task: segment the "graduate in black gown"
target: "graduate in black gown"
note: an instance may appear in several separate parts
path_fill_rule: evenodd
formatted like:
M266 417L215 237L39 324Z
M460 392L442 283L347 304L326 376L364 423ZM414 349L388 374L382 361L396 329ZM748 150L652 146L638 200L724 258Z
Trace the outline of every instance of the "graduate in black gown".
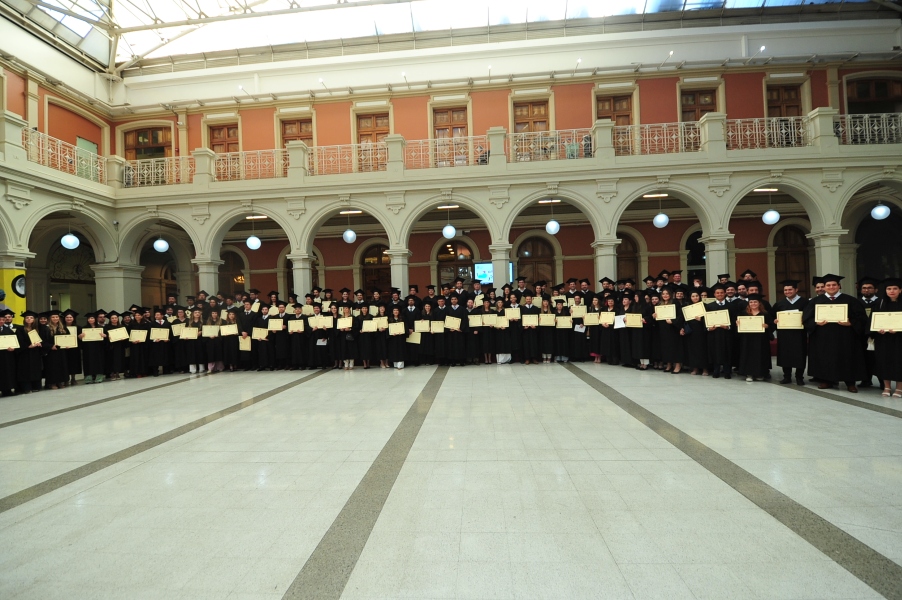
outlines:
M420 337L420 358L423 363L427 365L433 365L435 362L435 340L432 332L421 332ZM424 302L419 315L419 321L423 321L431 323L433 315L433 308L435 304L432 302Z
M613 324L601 324L598 328L598 337L599 339L597 347L599 353L609 365L615 365L620 364L619 331L615 329ZM605 313L617 313L616 301L617 299L616 295L608 293L602 297L602 307L600 312Z
M674 300L672 288L666 286L661 291L658 306L675 306L675 319L656 319L657 333L662 360L664 364L664 371L676 374L681 373L683 358L683 331L684 319L680 305Z
M543 363L551 363L555 354L555 328L552 326L540 326L538 329L538 344ZM545 315L554 314L554 310L550 299L542 299L539 315Z
M198 339L182 339L184 345L190 374L203 373L206 371L206 363L205 342L202 337L203 319L203 311L199 309L194 309L191 313L187 327L197 329Z
M566 328L562 328L555 326L555 361L565 363L569 361L571 340L572 338L571 327ZM555 318L570 317L570 312L567 306L567 299L562 296L554 298L555 304Z
M387 346L388 362L392 364L394 368L399 370L404 368L404 362L406 354L406 329L402 328L401 334L389 335ZM401 307L397 305L393 305L391 309L391 314L388 318L389 325L394 323L404 325L404 319L401 313Z
M522 322L520 318L508 316L509 324L510 353L513 361L522 361ZM505 306L505 315L514 314L507 311L507 308L520 308L520 303L519 298L522 297L522 293L518 294L510 291L507 296L508 300Z
M238 327L239 335L222 336L223 342L223 368L233 372L239 368L240 362L240 352L239 347L241 335L240 334L240 327ZM238 326L238 314L240 309L234 307L226 312L225 324Z
M512 357L511 348L511 340L510 325L504 326L498 323L497 319L504 318L505 310L505 302L500 297L496 301L495 310L497 317L496 325L492 327L493 331L492 335L495 354L495 359L497 364L505 364L511 362Z
M339 328L335 325L339 332L337 339L340 350L339 355L342 365L345 370L352 370L355 362L359 356L358 338L361 325L359 320L352 316L352 306L348 303L342 303L340 307L340 318L345 319L350 319L350 326Z
M43 373L43 359L44 353L43 342L44 334L40 331L45 328L38 323L38 314L32 310L27 310L22 313L23 325L16 328L16 333L20 349L16 353L17 393L24 394L41 391L41 384ZM29 334L34 331L39 334L41 341L32 340Z
M600 348L600 325L590 324L586 324L589 358L590 356L595 364L600 364L602 355ZM595 295L593 294L586 312L595 315L600 313L602 309L602 301L603 299L601 294Z
M105 343L106 347L106 372L110 375L110 379L115 381L120 379L120 373L125 373L127 369L126 362L126 350L129 345L128 339L113 342L109 339L111 330L116 329L128 329L122 324L120 314L115 311L110 311L107 315L108 321L104 326L104 333L106 337Z
M459 319L460 322L457 328L445 328L445 340L447 357L448 363L452 366L458 365L465 366L466 354L466 339L469 328L467 314L463 307L459 304L459 296L453 293L450 298L451 304L445 316Z
M764 380L765 374L770 372L771 365L770 342L773 336L774 323L772 315L765 308L760 294L749 294L746 299L747 305L742 316L764 316L764 330L759 333L739 333L740 344L739 373L746 376L747 382ZM736 325L738 331L738 319Z
M106 335L103 331L103 328L98 325L95 313L88 313L86 316L86 325L79 334L79 343L82 349L82 360L84 376L85 384L102 383L108 368L106 364L107 351L106 350ZM85 331L99 329L101 332L101 340L97 341L85 341Z
M531 326L521 325L521 354L524 364L538 363L542 353L539 347L539 328L537 325ZM528 315L538 316L541 311L540 307L534 304L534 292L529 289L525 289L521 295L522 305L520 306L521 324L523 316Z
M44 351L45 355L44 368L45 386L49 389L55 390L66 386L69 379L67 357L65 349L59 348L56 344L55 335L68 335L68 330L62 320L60 311L54 310L49 313L48 325L42 333Z
M13 395L17 387L16 376L16 355L18 344L18 339L16 335L16 328L12 323L12 319L15 313L7 308L0 311L0 396L5 397Z
M333 365L330 357L329 338L330 329L326 328L324 324L319 324L317 317L326 316L322 314L320 302L313 305L314 314L308 317L306 329L308 331L309 341L308 365L312 368L327 369L331 369Z
M733 341L732 324L735 320L735 316L730 314L728 319L730 324L726 325L707 327L708 363L713 366L712 376L716 379L722 375L725 379L731 379L733 358ZM726 310L731 312L725 298L725 286L721 284L716 284L711 288L715 301L705 305L706 312Z
M646 333L647 322L641 327L624 327L617 329L620 333L619 344L621 362L622 366L646 370L649 362L649 351ZM641 304L636 301L636 296L628 290L621 295L621 306L618 316L623 316L627 314L639 314L645 322L646 315Z
M75 348L69 348L65 349L69 379L68 385L75 385L77 375L82 374L82 347L80 339ZM68 332L77 336L80 333L76 323L76 318L80 314L70 309L62 312L62 318L65 326Z
M798 385L804 385L804 374L807 362L808 344L808 333L803 329L782 329L776 328L777 344L777 365L782 368L783 374L780 384L789 384L792 380L792 370L795 369L795 380ZM775 324L779 326L780 313L787 311L803 311L809 302L809 300L798 295L798 288L799 280L786 280L781 282L784 298L775 303L773 307Z
M466 336L466 346L465 357L468 364L480 364L482 357L482 338L485 337L481 335L482 327L469 327L469 319L470 315L479 316L481 312L481 306L476 306L474 297L468 297L465 309L465 319L467 320L468 328Z
M571 345L569 358L571 362L584 362L589 356L589 332L581 316L572 316L574 311L577 307L588 308L582 303L584 296L579 293L573 295L573 305L570 310L571 316Z
M683 367L691 369L690 375L696 375L709 376L708 366L707 331L704 320L704 314L692 319L685 319L683 327L685 342L684 347L685 351ZM702 291L698 288L690 290L687 304L692 305L703 303Z
M445 333L443 332L433 334L433 343L436 363L440 365L447 365L447 354L445 342ZM445 300L443 296L437 296L435 307L432 312L432 321L440 321L444 323L448 308Z
M225 340L219 332L208 337L203 337L208 372L212 374L224 371L224 348ZM221 318L220 308L211 308L204 322L204 327L221 327L225 324ZM212 329L209 331L216 331Z
M272 331L269 336L273 344L274 360L274 366L276 370L288 370L291 360L291 346L287 328L287 323L290 316L286 311L287 306L287 302L279 299L271 309L272 313L270 319L277 319L282 321L281 329Z
M256 347L258 371L262 371L266 370L271 371L275 371L275 346L273 340L273 331L268 331L270 315L269 314L270 306L262 303L255 327L259 329L263 329L267 330L266 337L255 341Z
M858 298L841 292L841 276L829 274L822 277L826 293L812 300L803 311L803 320L809 335L809 349L808 370L810 375L820 381L818 389L830 389L839 381L845 382L848 391L854 393L858 391L856 383L864 377L865 370L863 350L859 342L859 337L863 335L868 325L868 320L863 304ZM847 321L841 322L815 321L817 305L846 305Z
M365 303L358 306L359 314L356 318L359 322L359 329L357 341L359 359L363 365L364 370L369 369L373 354L374 337L378 334L375 332L363 332L364 323L372 322L373 316L369 314L369 305Z
M902 399L902 330L890 330L882 329L870 334L874 336L875 370L876 374L883 383L882 397L889 397L892 383L895 380L895 389L892 393L893 398ZM899 294L902 289L902 278L889 278L880 283L884 293L879 300L872 305L871 319L875 312L902 312L902 299Z
M164 375L171 372L170 346L172 338L171 324L165 319L163 310L157 308L154 312L154 319L151 325L151 332L155 329L168 331L168 336L164 339L150 339L150 333L148 338L149 348L149 359L148 364L150 372L154 377L159 376L161 369Z

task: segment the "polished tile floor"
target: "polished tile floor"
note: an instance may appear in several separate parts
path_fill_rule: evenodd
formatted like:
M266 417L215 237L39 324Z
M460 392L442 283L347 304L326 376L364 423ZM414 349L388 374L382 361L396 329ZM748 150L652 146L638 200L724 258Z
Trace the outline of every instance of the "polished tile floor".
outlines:
M802 599L902 597L902 405L873 393L822 392L790 386L644 372L593 364L319 372L230 374L129 380L0 400L0 598L237 598L593 598Z

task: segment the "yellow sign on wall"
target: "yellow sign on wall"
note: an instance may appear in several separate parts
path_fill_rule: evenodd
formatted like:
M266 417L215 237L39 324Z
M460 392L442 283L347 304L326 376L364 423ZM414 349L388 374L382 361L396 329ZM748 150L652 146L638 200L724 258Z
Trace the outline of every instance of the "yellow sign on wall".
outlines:
M25 272L25 268L5 268L0 270L0 310L7 308L15 312L16 322L20 320L19 315L26 309Z

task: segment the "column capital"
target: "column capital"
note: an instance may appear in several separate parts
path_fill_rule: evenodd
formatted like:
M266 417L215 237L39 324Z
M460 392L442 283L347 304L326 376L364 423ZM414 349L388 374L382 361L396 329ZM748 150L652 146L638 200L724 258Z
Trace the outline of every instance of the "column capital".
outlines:
M830 240L836 240L838 244L838 239L850 231L843 229L831 229L833 230L816 231L806 234L806 237L815 241L815 245L819 242L823 243Z
M494 244L490 244L488 247L491 253L494 255L498 253L508 253L513 249L513 245L509 243L498 243Z
M193 258L190 262L195 265L200 269L202 267L213 267L217 268L226 261L220 259L204 258Z
M7 250L7 251L0 253L0 269L25 269L27 260L35 257L36 253L24 251Z
M603 248L615 248L623 241L617 237L612 239L602 239L593 241L590 245L591 247L596 249Z
M396 257L406 259L408 259L412 254L410 250L406 248L390 248L384 252L393 259Z
M301 252L297 253L289 253L285 257L294 262L306 261L310 261L315 258L314 256L305 252Z
M109 278L120 277L140 279L145 268L144 266L117 262L112 263L101 263L89 265L97 278Z

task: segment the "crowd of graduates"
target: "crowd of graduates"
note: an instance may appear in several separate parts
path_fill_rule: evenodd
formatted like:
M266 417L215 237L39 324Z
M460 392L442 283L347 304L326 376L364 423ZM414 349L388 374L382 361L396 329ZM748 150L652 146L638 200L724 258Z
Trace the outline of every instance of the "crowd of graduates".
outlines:
M414 284L404 298L395 287L384 297L382 291L314 289L302 298L293 294L281 301L275 291L264 297L255 289L232 296L199 292L182 306L173 295L164 306L149 308L135 305L123 312L96 310L79 326L75 311L23 312L21 324L13 325L13 311L5 310L0 328L0 393L6 395L73 386L79 374L87 385L127 377L139 378L174 373L217 373L222 371L387 368L434 364L451 366L519 362L527 365L575 361L730 379L734 372L750 381L770 379L773 352L783 373L781 383L805 384L805 371L824 390L844 381L849 392L872 385L874 375L881 381L884 396L902 397L902 332L890 328L871 332L873 315L900 311L900 279L862 280L860 297L841 293L841 276L814 277L814 298L799 297L797 280L781 281L783 299L771 306L763 297L755 274L748 269L736 283L723 273L716 284L706 288L700 279L684 284L681 271L664 272L643 281L602 279L597 293L588 279L572 279L553 287L540 280L527 288L525 277L499 288L485 288L477 280L466 290L463 278L438 290L430 284L422 297ZM816 321L819 304L845 305L838 319Z

